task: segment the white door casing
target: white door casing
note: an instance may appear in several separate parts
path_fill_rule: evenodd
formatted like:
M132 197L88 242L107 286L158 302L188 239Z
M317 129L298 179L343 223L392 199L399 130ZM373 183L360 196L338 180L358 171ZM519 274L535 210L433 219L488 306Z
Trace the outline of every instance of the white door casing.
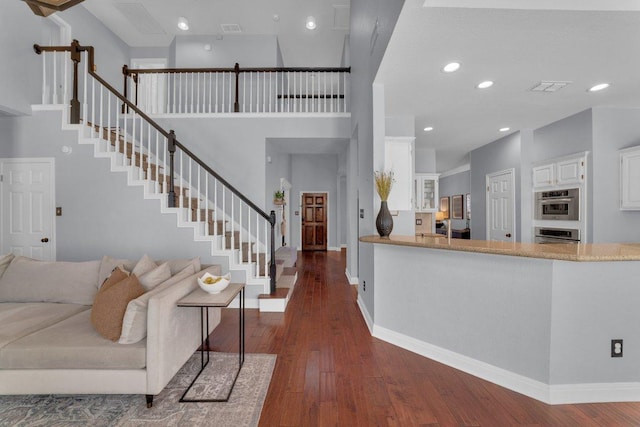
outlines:
M486 194L487 217L487 228L486 233L488 241L500 241L515 242L516 238L515 233L515 169L509 169L502 171L486 175L487 196Z
M0 185L0 210L2 217L0 228L0 243L1 253L12 253L36 259L52 261L56 259L55 222L54 198L55 188L54 180L55 163L53 158L26 158L22 159L0 159L0 174L2 178Z

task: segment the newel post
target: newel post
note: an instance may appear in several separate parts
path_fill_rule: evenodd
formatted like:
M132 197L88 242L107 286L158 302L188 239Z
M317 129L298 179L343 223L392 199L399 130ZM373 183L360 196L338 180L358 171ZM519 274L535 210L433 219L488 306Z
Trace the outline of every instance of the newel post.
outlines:
M236 75L235 84L235 95L234 108L234 112L239 112L239 82L240 68L238 63L236 63L234 67L235 77Z
M176 205L174 183L174 155L176 150L175 139L175 134L174 130L170 130L168 140L168 148L170 159L169 165L168 188L168 207L175 207Z
M78 40L73 40L71 44L70 56L73 63L73 75L72 98L70 101L70 124L80 124L80 102L78 96L78 88L79 84L78 77L78 65L81 61L81 49Z
M123 89L123 94L124 98L128 99L128 86L127 82L128 72L128 66L124 63L122 70L124 82ZM126 103L123 102L122 107L122 114L124 114L127 112L126 109Z
M271 210L270 215L269 221L271 226L271 231L270 254L270 266L269 270L270 280L270 293L275 295L276 289L276 271L275 248L275 234L276 214L274 210Z

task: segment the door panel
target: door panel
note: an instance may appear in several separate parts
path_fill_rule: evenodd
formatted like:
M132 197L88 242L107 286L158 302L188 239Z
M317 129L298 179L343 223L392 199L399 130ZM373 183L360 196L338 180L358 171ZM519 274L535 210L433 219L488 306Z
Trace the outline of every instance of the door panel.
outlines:
M3 178L0 195L0 204L2 208L1 235L1 253L11 252L15 254L42 260L55 260L55 243L53 239L54 220L53 215L53 162L48 160L38 161L22 160L17 159L3 161L1 171Z
M489 228L487 234L487 240L515 242L515 233L513 217L515 206L514 202L515 196L514 191L513 180L514 176L513 171L507 171L487 176L487 179L488 219Z
M326 236L327 232L326 227L326 194L318 193L304 193L302 197L303 201L302 234L302 250L327 250Z

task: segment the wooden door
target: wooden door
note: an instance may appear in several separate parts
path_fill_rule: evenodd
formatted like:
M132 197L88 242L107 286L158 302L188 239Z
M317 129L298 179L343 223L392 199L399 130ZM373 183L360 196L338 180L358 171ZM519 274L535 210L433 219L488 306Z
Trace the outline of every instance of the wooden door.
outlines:
M327 250L327 226L326 199L327 195L323 193L303 193L302 222L302 250Z
M0 204L2 208L0 236L0 253L12 252L16 255L20 255L41 260L51 261L55 260L55 242L53 242L54 220L53 196L54 192L54 165L52 159L7 159L3 161L0 158L0 173L2 177L0 184Z

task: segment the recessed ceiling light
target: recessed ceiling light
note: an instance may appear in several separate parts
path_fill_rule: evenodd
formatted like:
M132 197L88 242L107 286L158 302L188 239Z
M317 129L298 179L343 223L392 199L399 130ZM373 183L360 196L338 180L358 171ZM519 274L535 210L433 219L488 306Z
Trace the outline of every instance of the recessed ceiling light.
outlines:
M608 83L602 83L594 86L589 89L590 92L595 92L603 90L609 87L611 85Z
M490 87L493 86L494 82L492 81L484 81L480 83L476 86L476 87L480 89L485 89Z
M500 128L499 131L502 132L506 132L510 130L510 128L508 127L502 127L504 128Z
M423 129L425 132L429 132L433 130L434 128L432 126L428 126Z
M449 73L457 71L460 67L461 66L460 63L456 62L451 62L444 66L443 71Z
M312 16L308 16L306 19L306 23L305 25L307 29L312 30L316 29L317 26L315 18Z
M189 25L188 20L184 17L180 17L178 18L177 27L181 30L186 31L189 29Z
M212 48L211 44L205 44L203 48L204 48L205 51L211 51L212 49Z

